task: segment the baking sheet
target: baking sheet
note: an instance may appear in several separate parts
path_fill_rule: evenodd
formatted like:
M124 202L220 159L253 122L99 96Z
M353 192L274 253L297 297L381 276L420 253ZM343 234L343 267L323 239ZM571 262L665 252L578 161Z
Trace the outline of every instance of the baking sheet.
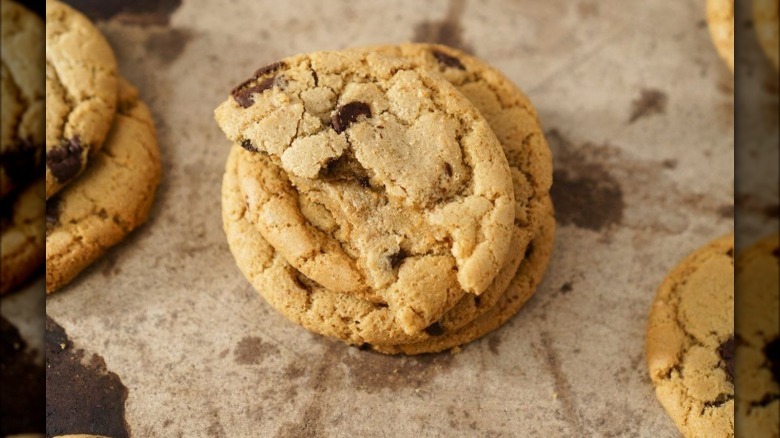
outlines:
M630 2L611 0L486 1L284 2L212 2L201 0L143 2L121 13L104 3L81 0L76 4L97 20L116 51L122 73L135 84L155 115L164 162L164 178L149 222L47 302L47 314L65 329L74 346L102 358L128 389L124 417L132 436L607 436L672 437L677 431L656 400L643 360L645 322L656 287L668 270L689 251L734 228L733 76L713 48L704 22L704 1ZM213 121L212 111L233 86L264 64L298 52L410 40L438 41L464 48L497 66L526 91L537 107L556 160L554 195L560 225L549 270L535 297L506 326L456 353L418 357L387 357L357 350L306 332L278 315L252 289L236 267L221 229L220 182L229 144Z

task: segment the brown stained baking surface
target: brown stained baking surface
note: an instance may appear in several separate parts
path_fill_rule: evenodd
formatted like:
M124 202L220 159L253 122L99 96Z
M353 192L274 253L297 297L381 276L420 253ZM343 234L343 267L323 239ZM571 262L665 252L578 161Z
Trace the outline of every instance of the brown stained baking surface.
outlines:
M165 173L149 223L47 303L47 310L77 347L99 355L127 388L123 415L133 436L377 436L600 436L677 437L676 429L655 398L642 355L647 316L656 287L674 263L695 248L733 229L733 106L731 77L711 45L701 2L671 2L662 8L653 2L550 0L543 2L441 0L429 2L394 0L379 2L278 2L272 9L264 2L244 1L217 6L209 0L142 2L120 12L114 2L80 0L114 47L122 74L137 86L156 118ZM537 293L506 326L455 353L415 357L387 357L320 338L288 322L263 301L237 269L222 230L220 207L221 178L230 144L213 121L213 109L258 68L299 52L411 40L441 42L463 48L495 65L528 94L536 108L553 152L555 179L552 190L559 225L548 273ZM757 197L746 200L762 218L767 206Z
M46 428L48 436L56 436L70 434L93 434L121 438L130 436L124 417L124 406L127 395L127 389L116 374L107 370L104 359L96 353L90 356L82 350L76 348L63 329L53 319L46 317Z

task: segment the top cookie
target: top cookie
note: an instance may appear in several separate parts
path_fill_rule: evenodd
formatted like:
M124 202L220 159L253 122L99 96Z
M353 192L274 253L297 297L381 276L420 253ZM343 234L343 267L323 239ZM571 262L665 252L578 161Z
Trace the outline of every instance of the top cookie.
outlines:
M4 197L15 188L38 175L38 167L42 161L44 144L44 56L43 52L44 24L40 17L10 0L1 0L0 5L2 16L2 51L0 51L2 58L0 86L2 90L2 111L0 111L0 197Z
M734 69L734 0L707 0L707 21L709 30L715 46L720 56L726 63L733 73Z
M733 234L711 243L688 256L672 271L659 288L649 318L646 342L646 358L650 376L656 388L656 395L683 434L687 436L734 436L734 283Z
M375 53L322 52L287 59L259 70L254 77L234 90L231 97L216 109L216 119L228 138L257 153L239 164L238 176L254 222L266 238L298 271L329 289L358 295L389 305L409 332L419 331L434 321L466 292L480 294L490 284L507 257L514 216L513 189L507 162L493 131L474 107L444 79L416 68L408 61Z
M112 50L103 36L85 16L57 0L47 0L46 9L46 198L50 197L83 171L90 155L100 149L106 137L115 113L117 94L117 66Z

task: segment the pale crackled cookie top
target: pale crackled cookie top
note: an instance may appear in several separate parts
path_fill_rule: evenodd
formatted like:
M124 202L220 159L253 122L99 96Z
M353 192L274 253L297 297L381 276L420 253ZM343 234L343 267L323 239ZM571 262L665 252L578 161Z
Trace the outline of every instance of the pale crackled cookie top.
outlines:
M714 241L685 258L664 281L658 291L650 313L646 339L646 358L650 376L655 387L657 397L684 436L729 437L734 435L734 354L735 348L734 325L734 250L733 234Z
M487 288L506 260L514 216L514 195L508 165L494 133L472 105L445 80L415 68L410 62L377 54L322 52L287 59L259 70L254 78L234 89L232 96L216 110L217 121L229 139L256 153L238 164L238 176L254 223L272 245L301 273L333 291L352 293L389 305L410 332L418 331L434 321L458 300L464 291L479 294Z
M82 172L86 167L89 157L101 148L111 125L115 111L117 95L117 70L115 58L111 48L103 36L87 18L67 5L55 0L46 0L46 193L47 200Z
M720 56L726 63L733 73L734 69L734 0L707 0L706 11L708 28L714 44Z
M109 248L119 242L134 229L145 221L151 208L161 172L160 158L155 129L150 111L138 97L137 91L126 81L120 80L117 114L104 146L99 153L95 154L89 167L81 177L46 202L46 293L59 289Z
M0 198L10 193L13 189L37 177L44 150L44 134L45 112L44 89L44 23L40 17L14 2L9 0L1 0L0 5L2 16L2 25L0 29L2 36L2 43L0 71L0 87L2 91L2 108L0 112Z
M29 277L42 265L44 256L44 238L43 234L44 218L44 182L41 177L40 180L8 196L0 201L0 294L9 292Z
M736 398L737 436L756 437L778 437L780 432L780 235L776 234L765 238L738 254L736 261L736 325L737 340L736 347L737 366L735 378L740 389L740 395Z

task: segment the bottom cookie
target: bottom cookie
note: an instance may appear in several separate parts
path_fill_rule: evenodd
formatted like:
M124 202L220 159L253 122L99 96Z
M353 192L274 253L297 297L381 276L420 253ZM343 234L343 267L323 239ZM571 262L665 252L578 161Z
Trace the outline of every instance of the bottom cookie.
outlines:
M736 400L737 436L754 437L780 437L780 296L780 235L775 234L758 242L737 256L735 278L737 294L736 298L736 330L737 336L736 355L739 366L736 370L736 379L741 390Z
M668 275L659 288L650 313L646 337L646 359L649 372L657 397L684 436L729 437L734 435L734 265L734 247L733 234L716 240L689 255Z
M43 233L44 221L44 213L45 181L41 179L16 193L3 198L0 210L0 281L0 295L9 292L31 276L43 263L45 250Z
M107 139L100 152L93 157L87 170L76 180L46 203L46 291L51 293L67 283L108 249L122 240L134 229L146 220L152 204L161 173L160 158L154 125L150 111L140 100L135 89L128 83L120 81L119 102L117 113Z
M530 244L525 256L507 289L492 308L477 318L455 332L436 337L423 342L393 346L385 346L371 345L373 350L388 354L412 354L433 353L451 349L475 340L498 328L514 316L533 295L544 276L554 244L555 223L554 216L550 214L544 218L540 231Z

